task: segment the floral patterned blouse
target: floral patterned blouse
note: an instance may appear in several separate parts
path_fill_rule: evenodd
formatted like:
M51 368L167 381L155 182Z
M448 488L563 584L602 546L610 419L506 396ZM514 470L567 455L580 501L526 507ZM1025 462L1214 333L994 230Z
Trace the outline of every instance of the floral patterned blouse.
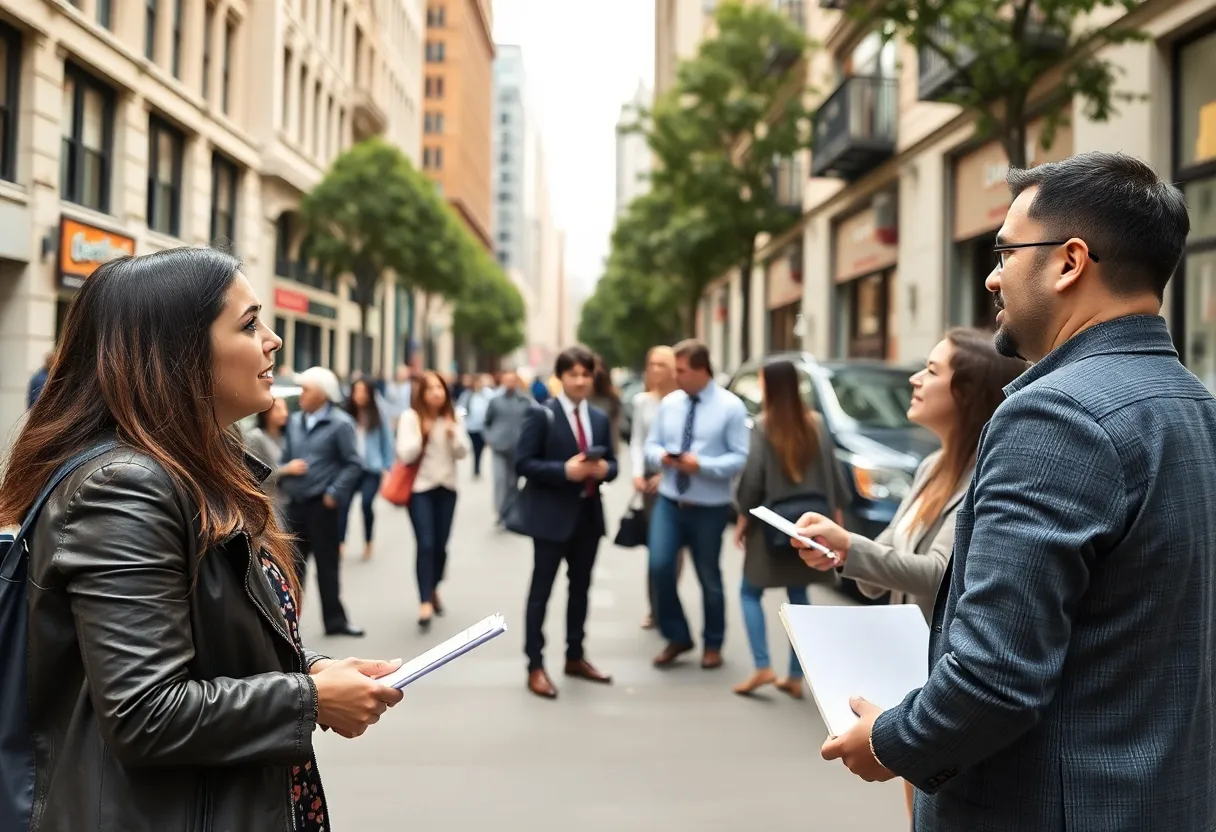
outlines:
M293 808L293 832L330 832L331 828L327 821L327 811L320 778L314 758L305 764L292 767L291 801ZM290 634L298 649L302 649L297 610L287 583L277 565L263 553L260 559L263 570L280 603Z

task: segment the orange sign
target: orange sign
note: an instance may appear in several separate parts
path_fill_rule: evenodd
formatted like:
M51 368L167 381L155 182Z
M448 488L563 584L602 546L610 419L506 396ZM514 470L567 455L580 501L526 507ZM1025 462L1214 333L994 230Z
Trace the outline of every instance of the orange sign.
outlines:
M78 288L101 265L120 256L134 255L135 250L135 239L65 217L61 217L61 230L59 250L60 279L65 287Z

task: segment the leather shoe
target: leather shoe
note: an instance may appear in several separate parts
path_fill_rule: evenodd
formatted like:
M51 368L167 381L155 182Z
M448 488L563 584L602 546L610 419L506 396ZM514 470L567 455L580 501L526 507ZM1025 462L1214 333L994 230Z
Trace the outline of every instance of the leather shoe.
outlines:
M679 656L692 650L694 646L692 643L669 643L659 655L654 658L653 663L656 667L667 667L673 664Z
M344 627L326 631L326 636L340 636L361 637L365 636L365 630L361 628L348 623Z
M601 672L592 665L585 658L573 661L567 661L565 667L565 676L581 678L590 681L605 684L610 684L612 680L610 675Z
M557 690L544 669L538 669L529 672L527 684L529 690L534 694L543 698L551 699L555 699L558 694Z
M721 667L723 663L723 659L720 650L706 650L702 658L701 667L704 669L715 669Z

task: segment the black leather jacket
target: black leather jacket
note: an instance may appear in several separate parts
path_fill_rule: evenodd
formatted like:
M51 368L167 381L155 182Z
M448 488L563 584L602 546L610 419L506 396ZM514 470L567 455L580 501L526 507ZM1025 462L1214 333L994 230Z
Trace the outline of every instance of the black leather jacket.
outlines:
M290 766L310 761L317 714L317 691L306 670L320 655L298 652L290 638L282 612L244 533L204 553L198 545L196 509L152 458L129 449L116 449L81 467L54 492L38 521L30 547L30 711L36 751L36 781L31 829L35 832L290 832ZM249 463L263 479L268 469L249 457Z

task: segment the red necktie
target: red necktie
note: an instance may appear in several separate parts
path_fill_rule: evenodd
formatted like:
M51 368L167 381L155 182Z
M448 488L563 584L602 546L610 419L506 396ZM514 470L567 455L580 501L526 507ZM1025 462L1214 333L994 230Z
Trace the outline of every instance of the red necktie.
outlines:
M585 453L588 447L587 440L578 406L573 410L573 417L577 430L577 439L580 452ZM595 495L596 491L595 481L588 479L585 482L584 490L587 497L591 497Z

